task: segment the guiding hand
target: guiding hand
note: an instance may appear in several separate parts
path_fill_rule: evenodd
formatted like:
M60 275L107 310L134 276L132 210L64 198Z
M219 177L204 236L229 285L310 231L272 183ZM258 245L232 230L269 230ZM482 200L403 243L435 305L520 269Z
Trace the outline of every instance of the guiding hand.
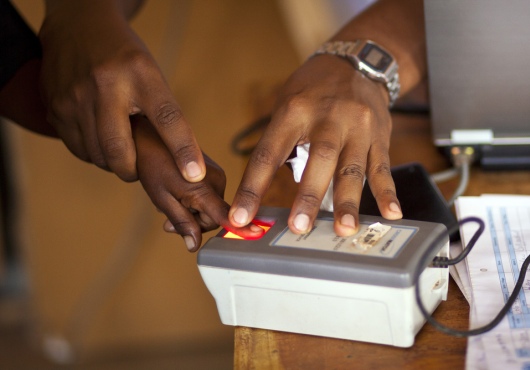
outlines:
M135 144L132 137L129 116L140 113L147 116L170 153L184 178L191 182L201 181L205 175L205 166L202 154L190 127L183 115L155 61L145 46L129 26L119 7L110 1L64 2L47 15L39 35L43 49L41 89L48 111L48 120L71 152L81 159L113 172L125 181L137 180Z
M189 251L196 251L202 243L202 232L213 230L220 225L245 238L257 238L263 234L263 230L258 226L251 224L240 228L232 226L228 220L228 214L229 206L223 199L226 182L224 171L214 162L208 156L204 155L207 170L205 178L201 182L191 183L183 178L177 168L170 154L157 133L147 119L141 116L133 116L131 120L137 149L139 178L145 190L157 208L167 216L169 220L164 224L164 229L169 232L174 232L182 236Z
M319 55L310 59L291 75L281 91L269 125L253 152L251 156L229 213L230 223L238 227L248 224L256 214L261 200L269 186L277 169L284 164L294 147L301 144L310 143L309 157L288 221L289 229L296 234L303 234L311 229L330 181L334 180L334 229L338 236L351 236L358 230L359 206L365 175L383 217L389 219L400 219L402 215L390 171L389 148L392 122L388 108L388 93L383 85L367 78L344 59L330 55Z

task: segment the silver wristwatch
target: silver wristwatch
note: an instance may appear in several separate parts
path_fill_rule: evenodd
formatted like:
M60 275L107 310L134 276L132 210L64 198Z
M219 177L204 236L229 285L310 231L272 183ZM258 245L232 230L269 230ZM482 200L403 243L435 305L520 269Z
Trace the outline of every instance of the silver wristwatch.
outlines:
M339 56L345 58L353 64L355 68L371 79L384 83L389 93L390 108L399 96L400 86L398 71L398 66L393 56L387 51L372 41L368 40L357 40L355 41L333 41L324 43L319 49L314 52L312 56L323 54L330 54Z

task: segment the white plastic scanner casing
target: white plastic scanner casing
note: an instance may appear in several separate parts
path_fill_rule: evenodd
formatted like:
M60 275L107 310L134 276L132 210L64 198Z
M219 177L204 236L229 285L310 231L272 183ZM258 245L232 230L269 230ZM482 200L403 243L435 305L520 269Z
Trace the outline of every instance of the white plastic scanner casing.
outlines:
M222 323L227 325L251 327L407 347L413 346L415 335L426 322L415 301L414 272L422 254L435 242L439 244L429 257L448 256L449 242L445 226L441 224L407 220L390 221L371 216L360 216L360 229L357 235L347 238L337 237L333 231L333 214L326 212L320 212L311 232L302 236L291 233L286 225L290 209L261 207L256 219L273 225L260 240L239 240L225 238L225 229L209 240L198 253L198 266L204 282L215 299ZM448 269L423 266L420 278L421 298L426 309L432 313L442 300L446 300L448 287ZM367 251L357 247L354 242L368 227L377 222L390 226L390 230Z

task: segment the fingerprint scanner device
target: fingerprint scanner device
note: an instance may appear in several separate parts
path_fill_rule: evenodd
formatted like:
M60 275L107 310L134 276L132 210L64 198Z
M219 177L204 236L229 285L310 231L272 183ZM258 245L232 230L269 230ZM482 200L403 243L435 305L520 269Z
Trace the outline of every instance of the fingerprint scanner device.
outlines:
M448 257L449 243L446 226L436 223L406 220L389 221L377 216L360 216L360 230L355 236L343 238L333 232L333 214L328 212L320 212L311 231L303 235L296 235L287 228L287 221L290 210L283 208L261 207L254 222L267 230L259 240L234 239L226 236L228 231L223 230L207 241L198 254L198 267L205 284L215 299L222 324L258 328L407 347L413 346L415 335L426 322L415 301L414 272L422 254L437 240L440 247L434 248L430 260L437 255ZM446 300L448 288L448 269L422 266L420 278L421 298L426 308L431 314L442 300Z

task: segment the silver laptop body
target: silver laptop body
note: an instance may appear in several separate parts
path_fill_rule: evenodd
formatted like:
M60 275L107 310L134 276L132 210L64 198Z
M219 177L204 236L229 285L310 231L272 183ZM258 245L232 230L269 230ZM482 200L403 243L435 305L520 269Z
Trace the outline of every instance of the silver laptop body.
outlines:
M435 144L442 147L463 146L471 145L476 148L483 166L497 169L512 168L530 168L530 0L424 0L432 125Z

